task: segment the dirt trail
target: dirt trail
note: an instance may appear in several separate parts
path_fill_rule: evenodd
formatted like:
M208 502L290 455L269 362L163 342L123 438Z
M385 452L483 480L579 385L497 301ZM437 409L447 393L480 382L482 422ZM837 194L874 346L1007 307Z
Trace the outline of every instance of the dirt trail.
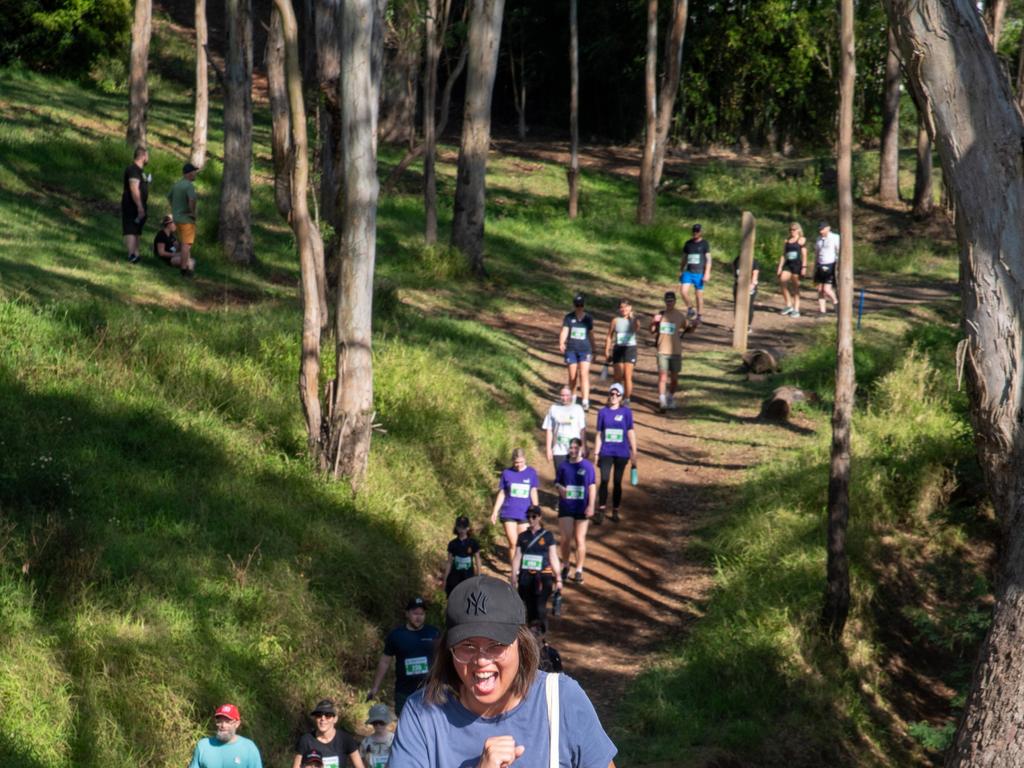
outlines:
M749 402L723 401L734 396L740 375L729 373L740 360L724 353L731 347L731 302L708 302L702 326L684 341L684 366L680 381L682 408L668 414L658 414L655 351L642 332L632 405L638 437L640 486L623 490L622 522L590 527L585 584L566 584L563 617L550 619L549 641L561 652L568 672L583 683L604 722L613 723L628 686L657 651L686 632L701 615L712 585L712 570L707 554L706 528L729 513L729 493L740 484L744 471L766 458L766 452L797 433L810 434L807 424L774 425L757 420L759 401L746 389ZM498 325L526 344L541 376L534 386L534 406L538 426L565 379L564 367L557 351L557 335L565 309L546 309L499 318ZM814 313L795 320L777 314L781 304L773 288L759 299L749 347L770 347L784 351L804 342L808 330L821 322L835 322L833 313L819 320L811 290L803 291L804 307ZM891 285L870 285L868 312L886 307L913 312L913 305L949 297L949 286ZM546 529L557 531L552 471L543 457L543 433L538 429L533 463L541 477ZM588 436L591 442L598 408L604 404L607 383L598 380L599 365L595 365L592 380L594 406L588 415ZM721 376L693 376L693 359L713 358ZM649 318L662 292L646 285L647 302L635 300L635 309ZM489 571L507 576L504 546L486 560ZM596 314L596 338L603 339L609 317Z

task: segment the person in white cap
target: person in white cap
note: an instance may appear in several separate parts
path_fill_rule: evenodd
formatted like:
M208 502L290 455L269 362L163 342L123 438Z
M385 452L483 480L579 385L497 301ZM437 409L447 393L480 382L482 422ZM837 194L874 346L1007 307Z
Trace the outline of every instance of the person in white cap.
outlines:
M360 744L360 753L366 768L387 768L394 738L394 733L390 729L390 725L395 720L386 704L377 704L370 708L366 724L372 726L373 733L365 737Z
M613 480L611 521L618 522L622 493L622 477L628 462L635 470L637 462L637 444L632 411L622 403L623 387L616 382L609 388L608 405L599 411L598 417L594 451L597 456L600 470L600 484L598 490L598 510L595 522L599 523L602 518L607 504L609 479ZM574 580L582 583L582 571L578 569Z
M237 734L241 721L239 710L234 704L224 703L216 709L213 716L215 732L214 736L201 739L196 746L189 768L250 768L262 768L261 756L257 747L251 740Z

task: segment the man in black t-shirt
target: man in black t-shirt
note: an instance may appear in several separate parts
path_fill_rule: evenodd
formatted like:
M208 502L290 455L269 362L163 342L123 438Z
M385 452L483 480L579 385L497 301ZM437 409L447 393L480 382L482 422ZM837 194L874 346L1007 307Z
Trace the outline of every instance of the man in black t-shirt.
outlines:
M383 650L368 698L376 697L392 661L396 660L395 689L395 711L399 716L407 698L424 683L435 655L440 633L438 629L425 623L426 615L426 604L422 597L415 597L407 604L405 624L392 630L386 638Z
M122 233L129 263L136 263L140 260L139 251L139 237L142 233L147 213L148 185L152 177L144 173L143 169L149 159L148 152L145 147L140 146L135 149L133 161L125 170L123 176L123 189L121 201Z
M693 237L686 242L683 247L679 281L681 285L681 291L684 302L687 306L687 312L688 318L696 318L697 322L701 321L703 310L703 293L705 283L709 281L711 269L710 245L703 237L701 224L694 224L692 228ZM690 288L692 285L696 292L696 311L692 305Z

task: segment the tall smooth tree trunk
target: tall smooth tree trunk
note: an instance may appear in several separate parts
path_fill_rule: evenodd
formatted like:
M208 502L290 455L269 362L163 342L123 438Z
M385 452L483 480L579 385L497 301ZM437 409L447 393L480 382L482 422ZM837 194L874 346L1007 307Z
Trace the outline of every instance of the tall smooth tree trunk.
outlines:
M293 150L290 154L291 225L296 238L299 255L303 305L303 324L299 376L299 393L307 428L307 444L312 458L321 469L327 468L323 440L324 435L319 385L322 325L316 271L316 249L314 242L320 236L311 219L308 204L308 154L307 123L299 58L297 22L291 0L275 0L275 11L272 16L271 35L275 35L274 26L278 26L284 43L288 109Z
M129 113L126 137L128 145L133 148L146 145L147 141L146 127L148 103L148 59L152 26L152 0L135 0L129 70Z
M578 115L579 97L579 56L578 33L578 0L569 0L570 12L570 49L569 53L570 65L570 162L567 173L568 183L568 214L570 219L575 219L578 215L579 183L579 119Z
M190 162L200 169L205 165L207 148L209 97L208 68L207 54L208 34L206 12L206 0L195 0L194 22L196 46L194 121L190 157Z
M894 33L890 27L888 31L888 48L884 83L879 173L879 197L882 202L891 204L899 201L899 127L900 89L902 75Z
M846 534L850 510L849 487L851 468L851 438L855 385L852 315L854 266L853 235L852 146L855 76L854 0L840 0L840 96L837 169L840 237L840 251L838 269L838 307L836 353L835 399L833 411L831 456L828 498L827 577L822 616L822 627L834 641L840 640L844 630L850 608L850 584L849 563L846 548Z
M964 713L946 761L948 768L1014 768L1024 764L1024 739L1020 738L1024 704L1024 487L1024 372L1021 362L1024 319L1024 167L1021 154L1024 122L971 0L890 0L889 8L912 87L927 110L938 153L957 207L956 226L960 253L964 340L962 350L979 462L1002 532L992 624L980 651Z
M226 258L235 263L250 264L254 258L251 230L252 101L252 0L226 0L227 18L227 55L225 71L224 116L224 165L222 183L219 228L220 240Z
M271 144L274 173L274 194L277 211L291 225L292 129L290 123L289 93L286 70L286 35L280 11L276 3L271 13L265 57L271 118Z
M998 50L1000 40L1007 6L1007 0L985 0L984 16L990 39L994 50Z
M465 255L474 274L481 276L486 274L483 257L487 158L490 140L491 106L500 43L504 0L472 0L469 27L469 54L463 125L458 160L451 243Z
M447 27L450 0L429 0L424 26L425 48L425 64L423 94L423 169L424 179L423 186L425 221L424 237L427 244L432 246L437 240L437 199L436 176L436 100L438 84L438 69L442 44Z
M925 118L919 113L914 195L913 202L913 215L920 218L929 217L933 208L932 168L932 144Z
M320 211L337 233L341 226L339 200L341 192L341 110L338 94L341 60L340 40L342 32L341 28L342 0L315 0L316 77L321 107L318 151L321 175L320 182Z
M375 36L373 31L377 9L376 0L343 0L340 90L342 110L342 150L344 179L342 229L339 245L339 273L336 320L336 377L332 390L328 460L333 476L348 478L353 487L359 487L368 465L373 419L372 310L378 188L377 171L377 131L380 82L373 70Z
M647 0L647 21L645 79L645 119L644 142L639 179L639 191L637 213L637 222L643 225L652 223L654 219L656 202L654 178L657 135L657 90L656 85L657 63L657 0Z
M655 147L655 167L653 183L655 196L662 177L669 133L671 127L675 102L679 88L683 48L688 15L688 0L675 0L669 34L666 39L665 50L665 71L663 75L657 106L657 139Z
M524 141L527 133L526 114L527 87L526 82L526 58L521 39L520 50L518 60L510 44L508 53L514 106L517 116L517 135L520 141Z

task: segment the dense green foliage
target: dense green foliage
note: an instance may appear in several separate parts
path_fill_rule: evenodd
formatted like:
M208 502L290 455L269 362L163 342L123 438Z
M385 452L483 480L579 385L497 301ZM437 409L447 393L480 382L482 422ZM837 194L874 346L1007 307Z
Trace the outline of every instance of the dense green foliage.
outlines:
M4 30L0 45L0 64L19 60L33 69L77 75L87 74L95 61L102 57L120 60L127 57L127 47L130 39L132 4L130 0L6 0L0 6L0 29Z

